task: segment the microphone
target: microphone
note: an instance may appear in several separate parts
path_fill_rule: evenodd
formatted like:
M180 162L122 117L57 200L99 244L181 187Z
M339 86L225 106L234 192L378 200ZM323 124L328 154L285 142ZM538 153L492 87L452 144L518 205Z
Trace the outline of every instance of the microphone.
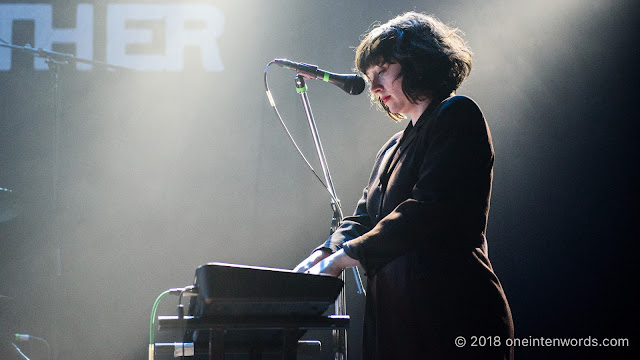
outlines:
M357 95L363 92L365 87L365 82L363 78L355 74L336 74L320 69L316 66L303 63L298 63L284 59L275 59L274 63L287 69L294 70L299 74L305 77L313 79L322 79L323 81L331 83L339 87L343 90L352 95Z

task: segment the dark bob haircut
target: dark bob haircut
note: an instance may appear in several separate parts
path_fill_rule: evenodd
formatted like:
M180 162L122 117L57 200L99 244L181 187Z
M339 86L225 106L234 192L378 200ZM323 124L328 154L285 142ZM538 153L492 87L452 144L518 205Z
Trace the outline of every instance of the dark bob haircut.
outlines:
M366 77L366 71L372 66L395 62L401 65L402 88L405 95L413 104L429 98L433 101L440 101L451 95L469 75L472 65L471 57L472 53L461 36L462 32L456 28L451 28L432 16L414 12L408 12L374 28L365 35L356 50L355 64L356 70ZM403 114L392 113L377 96L371 94L372 102L377 103L393 120L398 121L405 118Z

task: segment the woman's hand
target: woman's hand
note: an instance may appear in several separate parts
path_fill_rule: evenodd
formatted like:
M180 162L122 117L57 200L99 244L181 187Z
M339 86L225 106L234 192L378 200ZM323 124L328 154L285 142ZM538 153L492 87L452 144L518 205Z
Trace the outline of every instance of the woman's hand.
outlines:
M306 272L319 262L324 259L332 255L328 251L320 250L315 250L309 257L304 260L293 269L293 271L300 272Z
M344 269L360 265L359 261L349 257L342 249L325 258L318 262L309 270L306 272L313 274L327 274L332 276L337 277L341 274Z

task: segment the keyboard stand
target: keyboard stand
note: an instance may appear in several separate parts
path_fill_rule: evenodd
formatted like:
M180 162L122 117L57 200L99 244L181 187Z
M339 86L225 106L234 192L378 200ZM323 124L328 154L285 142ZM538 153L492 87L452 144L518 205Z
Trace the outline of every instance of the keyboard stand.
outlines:
M201 317L185 316L181 319L177 316L158 316L158 322L159 330L204 330L209 331L209 336L206 354L210 360L224 360L225 350L238 346L237 337L234 344L229 344L225 337L227 331L239 331L240 333L244 330L269 332L282 331L282 343L277 346L282 355L282 360L295 360L297 357L298 341L304 330L336 330L348 328L350 319L348 315L332 315L330 316L317 316L301 317L285 316L262 316L236 317L217 316ZM242 345L251 348L251 338L241 338ZM261 355L252 353L251 358L260 359Z

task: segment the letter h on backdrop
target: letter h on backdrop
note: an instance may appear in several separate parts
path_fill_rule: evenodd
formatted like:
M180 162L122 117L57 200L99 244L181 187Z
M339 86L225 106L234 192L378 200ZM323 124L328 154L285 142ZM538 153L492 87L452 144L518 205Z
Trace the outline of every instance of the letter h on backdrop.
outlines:
M220 71L224 69L216 40L223 32L224 16L216 7L204 4L108 4L106 20L107 27L106 54L106 63L147 71L181 71L184 67L184 50L186 46L199 47L204 71ZM75 44L77 57L92 60L94 44L93 4L77 4L75 28L53 28L52 12L52 4L0 4L0 39L11 41L14 22L21 20L34 21L34 48L52 50L53 44ZM0 46L0 71L11 70L11 50ZM163 51L148 53L131 50L157 43L159 39L164 41L160 47ZM46 71L47 67L43 59L35 59L33 68ZM145 26L145 23L160 23L161 34ZM91 69L90 65L78 63L77 69L84 70ZM135 27L135 23L144 25Z

